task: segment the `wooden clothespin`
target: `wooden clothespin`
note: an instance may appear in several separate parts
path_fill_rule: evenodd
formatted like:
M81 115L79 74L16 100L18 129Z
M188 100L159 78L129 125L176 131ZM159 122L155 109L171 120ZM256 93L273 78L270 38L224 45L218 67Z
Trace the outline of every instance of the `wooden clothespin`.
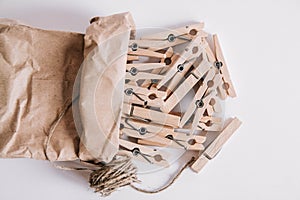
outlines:
M230 122L220 133L214 141L210 144L208 146L195 162L192 164L191 169L196 172L199 172L205 166L208 161L215 157L217 153L221 150L222 147L226 142L232 135L240 126L241 125L241 121L239 119L235 118L232 118Z
M203 144L205 141L206 137L197 135L186 134L182 133L174 132L170 133L166 133L168 132L160 133L157 137L169 139L167 140L171 141L167 144L158 140L150 138L144 139L138 139L138 143L141 144L155 146L167 147L178 148L182 148L186 150L193 150L200 151L204 149L204 145Z
M204 26L204 23L197 23L199 24L194 24L187 26L182 27L175 29L165 31L158 33L153 34L142 37L138 44L142 47L150 49L157 51L158 50L164 49L185 43L192 40L195 36L207 37L208 35L207 33L202 30Z
M199 122L205 111L206 110L209 103L209 102L214 95L216 95L216 93L217 92L213 91L212 92L205 96L200 99L196 100L194 104L195 104L194 117L190 128L190 132L193 133L194 133L197 128L200 128L201 130L201 127L199 127Z
M216 68L220 70L220 72L222 75L223 84L217 88L219 90L221 95L219 96L223 99L225 99L227 95L231 97L236 97L236 93L231 80L227 66L225 62L225 61L220 45L217 35L213 35L213 37L215 48L215 56L216 60L214 64ZM225 95L224 93L225 90Z
M176 128L180 127L179 126L180 121L180 117L175 115L168 114L158 111L133 105L131 104L124 103L122 111L124 116L130 116L138 118L144 120L142 121L146 121L163 125L170 126Z
M203 60L207 62L205 49L208 45L207 43L203 43L202 46L200 54L194 61L186 63L184 68L180 73L176 73L173 77L168 83L167 88L167 92L168 96L173 92L178 85L184 78L189 69L193 66L194 68L198 68L198 67L202 61ZM203 41L203 37L202 40ZM179 55L178 56L179 58ZM203 56L200 56L201 55Z
M133 63L129 64L126 64L126 70L129 71L135 71L133 70L142 71L146 71L151 70L164 68L167 65L164 63Z
M148 106L159 107L163 106L164 102L163 100L166 96L166 92L153 89L149 89L137 86L136 86L125 84L124 91L124 102L130 104L132 103L144 106Z
M221 107L219 102L219 98L217 96L213 96L215 97L212 97L207 106L206 111L208 115L209 116L213 116L214 113L220 113L221 111ZM207 86L208 86L206 93L205 91L205 94L209 93L213 90L215 90L221 85L222 81L222 77L220 73L216 73L213 79L214 80L210 80L207 82Z
M178 57L176 61L172 63L169 70L166 74L164 78L158 83L157 88L161 88L161 87L166 85L166 83L172 79L177 73L181 73L185 74L189 69L191 65L185 65L190 62L194 63L196 59L196 58L200 56L204 50L204 47L202 43L202 39L200 36L196 36L188 45L184 50ZM181 81L177 77L176 81ZM180 75L179 78L181 77Z
M166 101L163 107L161 108L163 112L168 113L180 102L183 98L201 79L209 70L213 72L211 69L211 64L208 62L204 60L199 64L199 66L193 70L192 71L190 74L178 87L171 95Z
M121 150L121 152L126 154L138 160L149 163L150 164L154 164L166 167L169 167L169 164L167 160L167 156L166 153L164 153L156 149L152 149L152 148L141 145L132 142L126 141L128 140L119 139L119 143L121 147L122 147L127 150Z
M122 117L121 121L122 133L123 133L130 137L142 139L148 140L147 139L151 138L151 140L165 145L170 145L171 141L166 138L163 138L158 135L158 133L163 132L168 132L172 131L172 128L170 127L165 126L156 124L152 124L125 117Z
M201 86L198 89L192 101L187 110L181 118L180 127L183 127L194 113L196 108L201 105L206 107L205 108L204 110L200 109L202 114L199 117L204 113L205 109L207 110L210 117L213 113L209 111L211 107L213 112L213 109L211 105L213 102L215 106L216 104L216 97L216 93L214 92L219 85L221 81L221 75L219 74L215 74L215 70L214 69L210 69L207 74L203 78ZM210 98L206 104L203 103L205 102L201 102L204 96L211 93ZM196 102L200 102L198 106ZM194 121L196 124L195 120Z
M132 81L145 80L160 80L164 78L164 76L162 75L146 72L152 69L159 69L165 67L165 64L163 63L133 63L131 64L127 64L126 67L126 74L125 79L128 80Z
M177 87L179 83L183 80L189 69L193 66L198 66L199 64L194 65L196 64L194 63L200 63L198 62L199 58L199 56L195 61L189 62L185 64L184 70L179 73L178 71L169 82L168 81L166 92L167 90L167 96L168 96L174 92L176 87Z
M129 55L138 56L142 56L156 58L166 58L166 55L158 52L156 52L152 50L146 49L142 49L144 48L139 47L138 43L133 43L129 45L128 52L127 54Z
M122 132L131 137L138 138L138 143L141 144L169 147L178 148L182 148L188 150L199 150L199 151L204 149L203 143L206 139L206 137L197 135L193 135L175 132L173 128L155 124L147 123L126 118L122 118Z
M216 54L215 50L216 50L215 46L213 43L214 47L214 51L212 51L212 50L208 44L207 40L204 37L203 42L203 43L207 44L206 46L205 53L206 51L206 56L204 56L204 59L208 60L215 68L217 73L220 73L220 67L222 64L217 61ZM218 93L219 97L223 100L227 97L226 91L223 89L221 84L218 88Z

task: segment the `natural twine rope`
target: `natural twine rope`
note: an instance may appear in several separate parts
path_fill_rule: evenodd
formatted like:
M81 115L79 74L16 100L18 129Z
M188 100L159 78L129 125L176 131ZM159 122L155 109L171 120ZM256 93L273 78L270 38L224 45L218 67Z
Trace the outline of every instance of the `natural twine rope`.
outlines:
M148 190L136 187L135 185L131 184L130 185L132 188L140 192L151 194L158 193L166 189L172 185L177 179L185 169L191 165L195 160L195 158L193 157L181 168L180 169L175 175L172 179L168 180L170 181L166 183L166 184L159 188L152 190Z
M124 186L129 185L134 182L138 182L137 175L136 177L137 169L132 165L130 157L122 156L118 156L118 157L106 165L105 165L99 169L94 171L90 174L90 180L89 178L90 187L95 189L95 192L99 192L102 196L107 196L119 188Z
M137 177L137 169L133 165L129 156L123 155L117 155L110 163L103 165L98 165L97 168L99 169L95 169L95 164L92 168L88 167L74 168L76 167L67 167L63 166L55 165L55 167L66 170L79 170L92 171L89 179L90 187L94 189L98 193L102 196L108 196L119 188L129 185L134 189L140 192L151 194L160 192L166 189L172 185L186 168L190 166L195 160L194 156L175 174L173 178L169 180L166 184L159 188L152 190L148 190L140 188L133 184L137 182L140 182Z

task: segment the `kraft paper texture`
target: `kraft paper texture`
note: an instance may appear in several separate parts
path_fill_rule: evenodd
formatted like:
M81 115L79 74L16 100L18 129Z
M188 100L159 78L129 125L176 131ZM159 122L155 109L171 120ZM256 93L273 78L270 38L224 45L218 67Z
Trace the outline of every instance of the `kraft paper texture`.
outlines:
M29 158L56 161L68 161L80 159L86 161L100 161L109 162L118 150L119 124L123 92L126 57L130 32L134 27L133 21L129 13L124 13L111 16L95 18L94 22L89 26L85 35L78 33L43 30L23 25L11 20L0 19L0 158ZM75 80L79 80L78 91L73 91ZM79 120L74 120L74 116L78 116ZM75 104L78 108L74 109Z
M79 107L82 124L83 132L81 136L80 155L80 160L92 160L105 162L109 162L117 152L119 147L119 128L124 91L127 54L131 30L134 30L134 25L132 17L129 13L125 13L104 17L96 18L88 28L84 37L85 43L85 48L84 52L85 56L84 62L82 66L82 71L80 85L80 96Z

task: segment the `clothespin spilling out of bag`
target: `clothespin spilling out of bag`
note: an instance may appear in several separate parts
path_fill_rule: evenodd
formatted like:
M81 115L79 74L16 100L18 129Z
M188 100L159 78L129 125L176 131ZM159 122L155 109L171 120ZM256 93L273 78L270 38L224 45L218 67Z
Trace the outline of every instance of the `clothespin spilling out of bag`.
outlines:
M140 39L130 40L128 50L128 61L126 67L126 80L124 90L124 101L120 127L121 139L120 146L137 159L153 164L168 166L167 156L163 156L163 152L172 148L195 151L199 152L199 157L192 167L193 171L199 171L210 158L214 157L224 143L240 125L240 121L235 118L224 128L223 124L221 100L225 100L227 96L235 97L236 95L216 34L212 38L212 47L208 40L208 34L203 31L203 23L190 25L145 36ZM219 133L206 149L204 144L213 139L213 135ZM151 147L162 147L159 153ZM186 106L178 111L182 104ZM142 61L141 57L149 57ZM181 48L180 53L174 52Z
M207 72L211 67L211 66L208 62L204 61L202 61L202 63L198 66L202 69L199 69L195 68L190 74L177 88L167 100L162 109L164 112L168 113L183 99L186 95L201 79Z
M149 164L153 164L162 166L167 167L169 166L169 162L168 164L167 159L166 153L160 152L159 150L148 147L131 142L121 139L119 141L121 147L122 147L126 150L121 150L121 152L126 154L134 158L134 159L149 163Z
M172 64L170 69L165 76L159 83L157 87L160 88L163 86L175 76L175 74L180 73L186 73L189 69L186 64L191 62L195 62L196 58L200 56L200 55L203 51L204 46L201 45L202 37L198 36L194 38L178 57L178 59L173 63Z
M166 55L161 53L150 50L140 48L137 43L132 43L130 47L129 45L128 55L137 56L142 56L156 58L166 58Z
M159 140L151 138L143 139L138 139L138 143L147 145L164 147L177 148L187 150L194 150L199 151L204 150L204 146L203 144L205 141L206 137L197 135L185 134L183 133L173 132L171 133L161 133L157 136L161 138L166 138L169 142L168 144L164 143Z
M209 105L211 103L212 99L215 101L215 94L216 96L215 90L220 82L220 78L219 74L215 74L215 70L209 70L205 77L203 78L201 86L200 86L187 110L184 114L181 119L180 127L183 127L189 119L194 113L197 108L200 108L200 115L202 115ZM204 95L208 93L212 93L208 96L210 97L208 97ZM205 100L205 101L202 100L206 99ZM215 102L214 105L216 104Z
M171 132L172 128L165 126L157 124L147 123L144 121L138 121L138 119L130 118L123 117L121 120L122 133L130 137L141 139L145 139L146 140L150 138L153 141L166 145L170 145L171 142L168 139L160 137L159 134L161 132Z
M204 143L207 137L197 135L193 135L175 132L173 128L160 125L156 124L147 123L126 118L122 118L122 133L134 138L138 138L138 143L147 145L160 146L176 148L182 148L186 150L197 150L199 151L204 149L203 143Z
M142 64L127 64L126 66L127 72L126 70L126 75L125 79L128 80L132 81L145 80L160 80L164 78L164 76L157 74L149 72L146 72L152 69L160 69L166 66L165 65L164 63L144 63Z
M176 29L172 29L157 33L141 37L141 39L139 40L131 40L130 43L131 46L134 42L135 43L142 48L149 49L156 51L163 49L164 49L178 45L191 41L195 36L207 37L208 34L203 31L204 23L197 23L199 24L194 24L182 27Z
M215 96L215 91L212 92L206 96L200 99L197 99L194 104L195 108L194 112L194 116L192 124L190 128L191 133L194 133L197 129L199 126L199 122L205 111L208 106L209 102L214 94Z
M180 118L181 117L169 114L165 114L165 113L149 109L139 107L135 106L132 112L132 115L138 117L142 118L147 119L152 122L157 123L162 125L166 125L174 127L178 128L177 127L179 126Z
M125 95L124 96L124 102L130 104L138 104L144 106L148 106L159 107L163 106L164 102L163 99L165 98L166 94L165 92L151 89L149 89L137 86L129 85L126 84L124 90Z
M146 121L163 125L170 126L176 128L180 127L179 126L180 121L180 117L175 115L167 114L159 111L141 107L129 104L124 103L123 106L123 114L129 116L138 118L144 120L142 121Z
M220 72L222 76L222 78L223 84L218 87L218 90L220 94L221 99L225 99L228 96L232 97L236 97L236 93L231 80L227 66L225 62L225 61L220 45L217 35L213 35L213 39L215 48L215 60L214 65Z

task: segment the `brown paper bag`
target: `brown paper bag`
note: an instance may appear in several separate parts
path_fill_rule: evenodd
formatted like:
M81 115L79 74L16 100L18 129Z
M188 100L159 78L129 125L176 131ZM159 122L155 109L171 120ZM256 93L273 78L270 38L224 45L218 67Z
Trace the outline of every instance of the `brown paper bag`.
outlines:
M78 33L51 31L42 30L15 23L2 20L0 23L0 136L0 157L24 157L38 159L48 159L52 161L59 160L59 161L74 160L78 158L78 150L79 138L74 125L71 106L72 104L72 91L75 78L79 68L83 60L83 35Z
M126 13L96 19L89 27L86 35L68 32L50 31L33 28L10 21L0 20L0 157L6 158L23 157L56 161L67 161L79 159L109 162L118 150L118 123L120 118L126 58L123 52L127 51L129 37L133 24L130 14ZM73 93L73 87L82 62L82 73L79 77L80 82L77 87L81 89ZM79 111L80 124L75 125L72 110ZM76 100L76 92L79 96ZM74 108L77 103L78 109ZM78 129L81 125L82 129Z

